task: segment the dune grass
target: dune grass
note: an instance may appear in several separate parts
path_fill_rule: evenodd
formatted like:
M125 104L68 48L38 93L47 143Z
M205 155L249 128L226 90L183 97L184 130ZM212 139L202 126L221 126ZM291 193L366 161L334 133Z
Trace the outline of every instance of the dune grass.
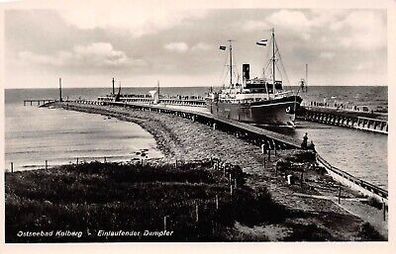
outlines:
M92 162L78 165L70 165L44 170L37 170L12 173L6 173L6 242L56 242L81 241L85 242L120 241L225 241L229 240L224 232L229 231L236 221L248 225L278 222L285 218L286 211L280 206L274 203L266 190L254 191L243 185L243 174L239 167L230 167L226 174L221 170L212 170L210 163L193 163L180 165L176 168L170 164L125 164ZM128 231L160 231L164 229L164 216L167 216L167 229L175 231L171 237L97 237L98 230L115 231L121 230ZM82 238L64 237L17 237L19 231L50 231L52 230L70 230L83 232ZM237 180L238 188L233 190L233 195L230 194L229 172ZM216 210L216 194L220 202ZM197 204L198 206L198 222L196 216Z

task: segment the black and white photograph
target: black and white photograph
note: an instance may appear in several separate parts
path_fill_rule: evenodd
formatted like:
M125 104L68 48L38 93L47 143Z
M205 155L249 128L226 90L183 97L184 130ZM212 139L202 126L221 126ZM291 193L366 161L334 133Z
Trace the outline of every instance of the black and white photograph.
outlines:
M389 244L391 201L388 197L388 187L392 185L388 146L390 100L390 42L390 17L394 10L394 1L380 1L379 6L308 6L241 3L229 1L193 3L189 1L98 1L68 4L68 1L53 1L46 6L39 1L4 1L2 31L3 151L4 224L2 228L5 246L37 244L119 244L198 243L202 244L249 243L293 244L312 243L354 243L355 248L368 243ZM265 245L260 245L262 253L266 253Z

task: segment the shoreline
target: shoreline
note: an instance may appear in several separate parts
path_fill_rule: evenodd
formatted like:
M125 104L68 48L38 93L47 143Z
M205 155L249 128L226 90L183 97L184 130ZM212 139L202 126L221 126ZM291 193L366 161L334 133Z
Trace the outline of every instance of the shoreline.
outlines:
M378 219L382 213L378 209L354 200L359 194L341 185L343 199L340 205L332 199L323 199L324 196L336 197L340 187L336 182L328 177L306 173L304 184L304 188L294 185L288 185L286 179L276 174L275 169L278 165L278 161L290 155L290 151L280 151L271 161L263 165L263 158L258 147L223 132L209 128L203 124L195 123L185 119L169 115L164 115L153 112L144 112L129 110L123 108L88 105L79 105L74 109L81 112L100 114L118 118L120 120L129 121L138 124L152 135L156 141L158 148L166 156L163 160L170 163L176 160L196 160L213 157L221 158L226 162L240 166L246 174L246 185L253 189L267 188L275 202L296 214L305 214L295 218L301 227L315 225L329 232L333 239L344 240L353 240L357 229L365 222L369 222L387 240L387 223L381 223ZM63 104L56 103L52 106L71 110L73 103ZM287 225L271 225L280 231L287 231ZM237 226L238 230L242 232L248 230L242 226ZM281 240L278 236L272 236L276 239ZM295 194L306 194L305 197ZM260 228L267 232L268 228ZM371 216L364 216L365 212Z

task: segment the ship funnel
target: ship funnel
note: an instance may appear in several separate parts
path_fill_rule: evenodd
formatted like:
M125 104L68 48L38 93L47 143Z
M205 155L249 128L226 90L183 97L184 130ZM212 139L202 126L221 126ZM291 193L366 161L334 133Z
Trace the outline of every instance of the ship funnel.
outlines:
M242 80L244 84L247 80L250 80L250 64L242 64Z

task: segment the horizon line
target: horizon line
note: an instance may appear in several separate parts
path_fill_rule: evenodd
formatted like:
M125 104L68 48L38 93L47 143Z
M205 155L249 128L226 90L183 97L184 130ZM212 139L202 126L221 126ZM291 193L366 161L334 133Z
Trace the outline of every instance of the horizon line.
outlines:
M317 84L313 85L306 86L309 87L343 87L388 87L388 85L386 84L377 84L373 85L367 84L360 84L356 85L356 84L349 85L327 84L329 85L321 84ZM159 87L164 88L193 88L208 87L206 88L215 87L220 88L224 87L223 85L219 85L211 86L205 85L183 86L174 85L176 86L169 86L165 85ZM58 85L57 87L49 86L44 86L42 87L14 87L16 88L9 87L5 87L2 89L7 90L28 89L59 89ZM80 89L101 88L107 88L111 89L112 88L111 84L110 86L77 86L65 87L63 82L62 87L62 89ZM150 88L157 87L157 85L153 84L153 86L125 86L120 88ZM286 87L299 87L299 85L286 85L288 86L283 86Z

